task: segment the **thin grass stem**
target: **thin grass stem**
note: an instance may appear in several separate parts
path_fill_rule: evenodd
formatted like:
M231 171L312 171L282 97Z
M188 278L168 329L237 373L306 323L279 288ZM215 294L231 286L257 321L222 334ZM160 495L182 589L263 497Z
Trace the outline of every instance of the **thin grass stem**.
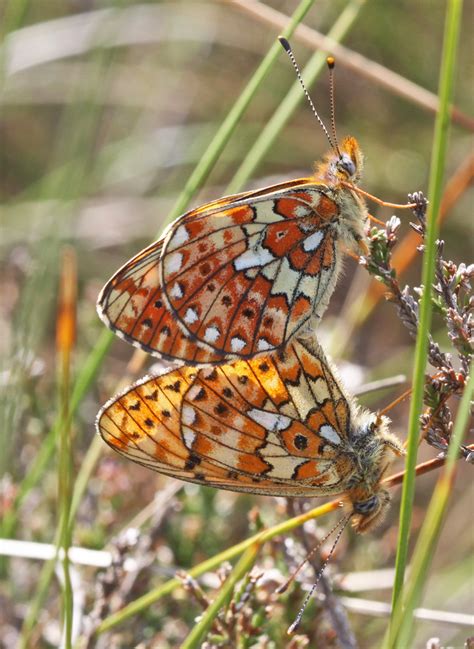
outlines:
M436 243L438 232L438 217L441 201L449 125L449 111L453 89L456 52L458 44L462 4L462 0L449 0L447 7L444 42L440 76L440 106L435 125L434 142L428 194L430 202L427 215L427 229L423 261L422 280L424 291L421 299L418 331L415 350L415 359L412 384L413 391L410 406L408 429L408 439L405 477L403 482L400 512L400 522L397 549L396 568L392 601L392 613L387 646L393 647L397 631L395 617L402 600L403 585L407 561L415 483L415 471L419 437L419 418L422 410L424 390L424 374L427 361L428 342L431 320L432 287L435 271Z
M248 572L252 567L256 559L260 546L259 541L255 541L244 553L220 590L216 597L194 627L181 646L182 649L195 649L201 646L201 642L211 628L213 623L222 607L226 606L230 600L236 585Z

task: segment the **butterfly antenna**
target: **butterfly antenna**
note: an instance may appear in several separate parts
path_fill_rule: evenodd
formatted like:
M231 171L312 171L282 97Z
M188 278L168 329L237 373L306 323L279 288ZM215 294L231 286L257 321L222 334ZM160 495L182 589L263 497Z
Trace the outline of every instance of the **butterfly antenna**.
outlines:
M313 595L326 568L332 556L344 530L352 516L353 512L341 518L325 537L311 550L284 585L277 590L278 594L284 592L295 578L298 573L305 564L314 554L319 547L335 532L337 532L334 542L327 557L316 575L316 579L304 601L302 606L295 620L290 626L287 631L289 635L293 634L300 624L305 608Z
M288 55L295 69L297 77L303 89L305 95L310 105L312 110L327 138L332 148L340 155L337 142L333 142L329 132L318 113L314 104L307 90L291 47L287 39L279 35L278 40Z
M326 59L329 71L330 95L330 104L331 124L331 128L336 150L340 158L342 157L340 150L338 146L338 140L336 131L335 112L335 103L334 80L334 73L335 61L334 57L330 56Z
M300 563L285 583L276 590L276 594L281 594L285 592L294 580L300 571L309 560L313 557L316 552L332 535L342 524L345 526L347 516L343 516L325 536L315 545Z

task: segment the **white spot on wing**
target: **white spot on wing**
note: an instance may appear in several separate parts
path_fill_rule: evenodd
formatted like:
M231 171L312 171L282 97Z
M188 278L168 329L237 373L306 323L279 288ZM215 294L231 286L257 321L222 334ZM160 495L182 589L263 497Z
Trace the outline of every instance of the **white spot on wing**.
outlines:
M275 257L265 248L261 247L257 247L247 250L234 260L234 266L237 271L243 270L257 266L263 266L275 260Z
M257 350L260 351L265 351L269 349L272 349L272 345L264 338L263 337L258 340L257 346Z
M196 435L196 433L191 429L186 426L182 426L182 430L184 441L185 446L190 450L192 450L192 446L194 442Z
M177 252L172 254L165 257L164 262L164 268L166 273L171 275L176 273L180 270L182 266L183 256L182 254Z
M176 282L172 287L170 291L170 297L176 298L179 299L183 297L183 293L179 283Z
M189 239L189 235L184 225L182 225L177 228L169 243L169 248L174 249L186 243Z
M292 423L290 418L278 413L274 413L254 408L248 411L247 410L247 415L253 420L267 430L272 431L284 430Z
M201 391L202 387L200 384L196 384L191 387L188 391L186 397L186 399L192 400L192 401L196 398L200 391Z
M196 418L196 414L195 409L188 405L184 405L182 409L182 417L181 419L183 423L184 424L188 426L193 424Z
M323 233L320 231L316 231L304 240L303 245L303 249L307 252L317 249L321 242L323 238Z
M316 288L318 281L318 276L304 275L303 278L298 287L298 294L303 294L312 300L314 299Z
M273 208L273 199L254 203L254 208L256 213L256 217L255 219L257 222L272 223L283 220L286 218L276 213Z
M280 264L279 260L275 260L275 261L267 265L263 268L261 272L264 277L269 280L273 281L277 275L279 270Z
M296 217L301 218L307 216L308 216L312 213L312 209L310 208L306 205L302 204L298 204L294 210Z
M198 320L198 315L195 309L191 308L188 308L186 312L184 317L184 321L188 324L192 324Z
M210 325L212 326L207 327L204 334L204 339L206 342L213 343L220 337L221 333L219 329L214 325Z
M341 439L339 435L332 426L328 425L323 425L319 430L319 435L331 443L335 445L339 445L341 443Z
M262 457L270 464L272 465L272 469L265 474L278 479L291 480L293 477L295 472L299 466L305 463L308 459L288 455L279 457L274 456L269 454L268 456L261 452Z
M231 339L231 348L233 352L238 352L242 350L245 346L247 344L246 341L241 338L237 336L236 336Z

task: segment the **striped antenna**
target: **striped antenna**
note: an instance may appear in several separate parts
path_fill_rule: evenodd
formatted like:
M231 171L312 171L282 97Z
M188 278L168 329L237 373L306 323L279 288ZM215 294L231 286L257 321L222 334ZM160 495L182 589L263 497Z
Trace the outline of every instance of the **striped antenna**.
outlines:
M330 56L326 59L329 71L330 91L330 101L331 123L331 127L335 145L336 150L340 158L342 157L338 146L338 141L336 132L335 113L335 104L334 81L334 73L335 61L334 57Z
M338 154L340 157L340 153L338 148L337 141L333 141L326 127L318 113L312 100L307 90L291 47L287 39L279 35L278 40L288 55L295 69L297 77L301 85L312 110L327 138L331 146Z
M315 553L327 539L337 532L336 536L330 551L327 557L323 563L316 576L316 580L311 587L296 618L287 631L289 635L293 634L296 630L300 623L305 609L307 605L314 593L325 570L332 556L341 536L352 516L353 511L339 519L332 529L326 535L307 555L287 581L282 586L278 588L276 592L280 594L286 591L289 586L294 580L296 576L301 569L311 558Z

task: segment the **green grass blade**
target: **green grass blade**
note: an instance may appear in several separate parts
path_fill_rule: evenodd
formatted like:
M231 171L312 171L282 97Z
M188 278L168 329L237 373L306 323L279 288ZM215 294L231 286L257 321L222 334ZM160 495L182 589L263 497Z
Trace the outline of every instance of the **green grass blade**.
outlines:
M72 529L69 524L73 472L72 424L70 405L71 366L76 327L77 276L75 251L71 248L66 248L62 256L58 304L56 343L57 350L59 409L58 490L58 499L57 556L62 555L61 559L63 571L62 596L63 638L62 645L67 649L72 649L73 606L73 594L70 570L69 549L71 545Z
M287 94L250 149L248 154L238 169L227 189L229 193L236 193L247 182L274 142L279 134L301 102L305 101L305 97L302 91L300 83L296 80ZM347 34L353 25L363 7L365 0L361 2L352 0L340 15L327 35L339 43ZM324 52L318 51L310 58L303 71L303 77L308 88L315 81L326 65L326 56Z
M275 42L225 119L181 193L168 219L176 218L186 207L190 199L206 179L221 152L235 128L239 120L261 83L277 59L281 51L279 43ZM74 386L71 399L71 411L74 413L93 382L110 346L114 339L113 333L105 330L97 343L90 353L83 366ZM56 433L57 422L46 438L41 450L41 463L32 474L25 487L23 485L16 502L2 528L2 532L6 537L14 529L18 507L40 478L54 453L54 437ZM94 440L88 456L80 473L79 490L77 483L74 488L72 510L76 511L81 499L84 487L98 457L100 445ZM289 37L310 8L315 0L303 0L294 13L289 25L284 34ZM103 87L102 81L98 86Z
M255 543L247 549L222 587L215 599L205 612L181 646L181 649L195 649L201 646L201 642L211 628L215 619L222 607L226 605L229 601L236 585L248 572L252 567L257 556L260 545Z
M455 476L455 465L458 458L458 452L469 422L471 400L474 395L474 382L472 374L466 383L464 393L461 401L449 447L445 465L435 487L413 555L409 578L405 589L406 593L403 602L402 613L397 620L398 633L393 646L398 647L412 646L413 638L414 609L419 606L431 563L435 553L446 511L449 498L451 494Z
M1 527L1 533L4 538L10 538L14 531L18 516L18 511L26 497L42 477L54 454L56 440L60 424L59 416L42 442L34 464L21 483L19 491L11 508L5 515ZM103 361L114 339L113 333L108 330L103 330L96 345L81 367L77 375L72 391L70 405L71 417L75 414L80 404L97 377ZM72 516L77 510L79 500L75 489L71 507ZM78 477L82 475L82 465Z
M216 568L225 561L230 561L236 557L256 543L262 544L279 535L283 535L302 525L307 521L327 514L338 509L339 505L337 501L324 504L299 516L294 517L254 535L199 564L187 572L193 577L197 577L204 573ZM173 578L132 602L119 611L104 619L96 631L99 635L109 630L133 616L138 614L183 584L179 579Z
M419 437L419 419L423 405L424 375L427 359L428 341L431 319L431 299L435 268L436 242L438 231L437 223L442 193L449 124L449 114L453 88L456 51L458 46L462 0L450 0L447 9L443 50L439 88L440 106L435 125L434 141L428 195L430 202L427 215L427 230L423 260L422 283L425 288L420 305L419 326L415 351L415 360L412 385L413 389L409 415L406 471L402 491L395 577L392 601L392 614L389 633L391 641L395 637L396 629L394 617L401 600L408 551L415 484L415 468ZM389 641L389 646L393 646L393 642Z
M200 161L193 171L170 213L168 221L176 219L186 208L190 200L207 179L220 154L230 138L243 114L264 80L281 54L281 46L278 41L275 41L224 120L215 136L202 156ZM303 19L315 0L302 0L293 14L287 27L282 33L285 37L290 38L297 26Z

